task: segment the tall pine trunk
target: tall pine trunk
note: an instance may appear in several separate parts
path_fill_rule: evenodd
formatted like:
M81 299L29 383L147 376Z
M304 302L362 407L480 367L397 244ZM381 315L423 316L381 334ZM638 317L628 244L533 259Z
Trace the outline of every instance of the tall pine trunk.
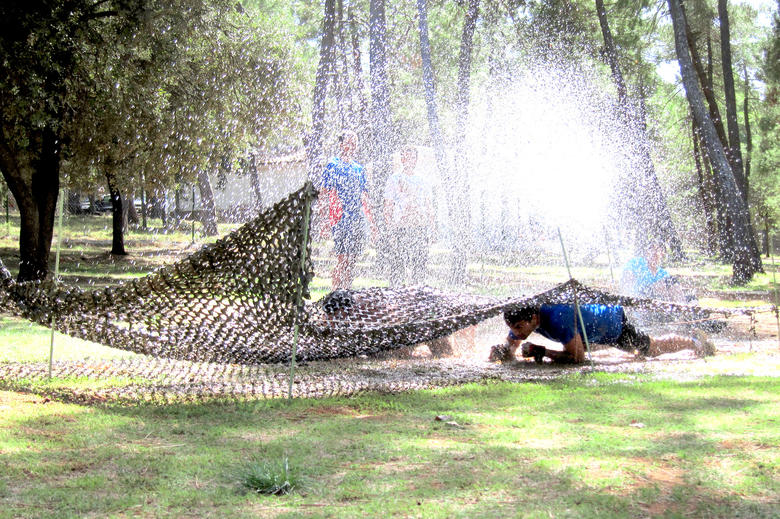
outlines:
M466 279L467 273L467 260L471 239L471 219L468 172L472 170L470 162L471 153L465 149L466 143L466 130L469 124L470 84L471 67L473 48L473 38L479 13L480 0L469 0L462 32L458 64L458 84L456 124L456 148L463 160L457 161L454 169L455 177L444 181L453 183L455 197L453 201L454 215L452 221L454 225L453 262L450 275L450 282L457 284L463 283Z
M318 67L316 73L312 112L312 128L306 144L309 162L308 179L319 185L321 169L324 165L324 153L325 103L328 85L328 77L333 67L333 49L335 38L335 0L325 0L323 26Z
M735 244L732 280L739 285L751 280L754 274L762 269L761 258L753 253L758 250L747 217L747 208L741 196L729 163L712 121L704 105L704 101L697 84L685 32L685 21L679 0L668 0L673 26L676 52L686 95L694 117L702 133L715 174L723 191L731 221L731 229Z
M746 153L744 159L744 171L745 193L749 193L751 165L753 145L752 140L752 133L750 123L749 110L750 88L749 76L748 75L745 63L743 61L744 85L743 118L744 119L745 139Z
M729 19L727 5L727 0L718 0L718 9L720 24L721 61L722 65L728 136L728 154L736 182L744 201L748 205L748 195L744 172L741 150L740 134L737 116L737 106L731 56L730 33Z
M702 152L701 141L698 130L694 122L691 123L693 152L697 174L699 193L702 200L702 209L704 214L706 235L705 244L707 254L715 254L717 251L717 231L716 220L714 215L715 199L713 192L711 177L711 171L706 157Z
M420 37L420 50L422 65L422 72L429 129L433 143L438 169L442 176L448 174L449 169L444 140L439 120L437 107L435 83L431 58L431 53L427 17L427 11L426 0L417 0L419 37Z
M634 130L639 140L640 158L642 164L640 181L645 188L640 198L644 201L643 214L639 219L640 224L637 232L641 235L659 232L664 241L669 244L673 256L678 258L683 256L682 245L671 219L667 201L660 186L650 151L650 143L647 134L644 100L644 90L640 88L640 105L638 114L632 113L626 85L619 63L617 51L609 24L603 0L596 0L596 10L604 42L606 58L616 87L622 123Z
M391 159L392 145L390 102L387 69L387 33L385 9L385 0L370 0L369 54L371 99L371 125L373 129L370 151L374 161L374 171L370 180L372 207L374 214L378 216L381 212L383 197L384 187L391 172ZM382 228L382 219L377 217L377 224Z

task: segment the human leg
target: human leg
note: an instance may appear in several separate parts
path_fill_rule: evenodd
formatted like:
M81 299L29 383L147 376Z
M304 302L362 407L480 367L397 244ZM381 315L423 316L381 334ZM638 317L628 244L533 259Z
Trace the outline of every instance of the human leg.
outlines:
M334 289L346 289L350 288L354 279L353 269L356 258L352 255L340 254L342 255L337 255L336 262L332 275L332 285Z
M410 229L409 238L409 258L410 280L411 284L421 284L424 282L426 273L429 253L428 248L427 230L423 227L419 227Z
M389 234L388 240L387 255L389 270L389 283L391 287L397 287L403 285L404 276L405 270L401 234L400 230L392 230Z
M335 246L336 258L336 265L334 269L332 278L333 288L350 288L352 284L354 276L353 271L357 256L362 253L365 246L366 235L364 222L362 219L350 220L345 220L343 217L333 228L333 234Z
M619 338L616 347L625 351L636 352L640 353L641 355L653 357L666 353L672 353L686 349L691 349L701 356L714 354L714 348L710 342L705 339L697 339L676 335L669 335L657 338L652 338L643 332L638 330L630 323L624 320L623 327L623 332Z

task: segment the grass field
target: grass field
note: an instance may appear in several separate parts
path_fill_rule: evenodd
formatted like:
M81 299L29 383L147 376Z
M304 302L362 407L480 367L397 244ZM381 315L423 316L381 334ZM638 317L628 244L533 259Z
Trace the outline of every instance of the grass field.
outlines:
M774 319L761 320L757 336L765 341L761 349L743 347L737 352L723 351L711 361L670 366L663 377L646 374L569 373L541 382L510 383L491 380L441 389L337 398L131 406L83 406L60 402L38 394L0 391L0 518L135 517L539 517L752 517L777 517L780 506L780 377L743 375L769 372L778 362ZM106 217L69 217L62 265L63 279L89 289L141 275L194 251L188 232L132 232L128 235L129 258L117 259L107 255L110 233ZM702 302L711 306L767 303L773 297L772 267L747 290L728 286L728 268L694 260L671 267L672 271L700 290ZM567 278L562 265L514 265L494 258L471 262L471 291L507 279L505 290L528 289ZM48 357L49 330L0 314L0 363L43 361ZM288 495L264 495L246 489L246 473L263 466L278 475L285 462L296 487ZM132 355L57 334L57 360L90 358L111 359ZM327 249L323 246L312 291L316 299L329 289ZM610 282L607 268L576 267L575 276L603 287ZM15 269L15 232L6 238L0 224L0 258ZM383 282L366 269L356 285L369 286ZM440 251L434 251L434 269L440 268ZM90 384L91 380L72 380L71 386Z
M490 383L393 395L368 395L347 399L300 400L247 404L144 407L120 411L63 404L24 394L0 392L0 450L5 469L0 474L0 517L649 517L777 517L780 492L780 381L776 378L714 377L686 383L642 380L634 377L600 375L568 378L544 384ZM247 463L279 464L285 459L301 486L286 496L266 496L242 490L240 472Z

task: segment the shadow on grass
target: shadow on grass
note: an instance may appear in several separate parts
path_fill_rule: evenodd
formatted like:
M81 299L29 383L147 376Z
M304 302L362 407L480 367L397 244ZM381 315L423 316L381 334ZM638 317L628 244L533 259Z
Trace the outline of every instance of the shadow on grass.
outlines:
M764 493L712 484L701 460L722 453L718 435L696 427L697 420L711 416L729 422L721 433L742 436L778 392L776 380L720 377L689 383L655 382L631 383L617 377L594 384L593 376L547 383L488 383L392 395L368 394L350 398L310 399L99 408L38 404L37 415L7 420L6 442L29 445L28 450L3 450L0 458L7 469L0 495L14 503L24 502L60 517L118 513L130 505L151 512L163 506L172 514L205 510L239 511L254 504L277 509L276 516L321 515L306 505L337 507L339 517L373 517L416 514L432 517L566 516L633 517L649 515L727 517L772 517L776 510ZM310 482L303 493L281 499L239 495L225 473L251 456L270 460L289 455L291 467ZM734 450L726 455L755 467L749 453ZM432 420L434 415L451 414L460 426L456 427ZM629 428L628 417L648 424L644 429ZM654 477L654 469L673 470L673 477Z

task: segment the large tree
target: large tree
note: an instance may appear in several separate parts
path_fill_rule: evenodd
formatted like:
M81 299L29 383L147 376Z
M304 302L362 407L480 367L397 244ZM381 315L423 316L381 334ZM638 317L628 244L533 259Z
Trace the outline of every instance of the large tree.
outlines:
M644 187L639 197L640 203L638 219L639 225L638 232L642 234L657 232L670 246L674 255L678 257L682 255L682 244L673 225L668 206L656 174L655 165L651 155L651 147L647 133L644 97L645 92L640 88L638 106L633 109L619 60L617 47L613 38L606 9L603 0L596 0L595 5L604 43L605 57L610 69L616 87L621 120L628 130L637 137L640 158L639 184Z
M675 46L680 68L684 89L694 118L701 131L714 170L725 198L731 222L731 232L734 239L733 282L743 284L751 279L755 273L762 269L761 260L754 252L758 250L749 223L747 207L741 195L725 153L724 148L717 134L709 113L705 107L703 98L697 83L686 36L684 15L679 0L668 0L673 26Z
M0 168L19 204L22 219L19 280L40 279L47 274L55 204L62 170L74 177L95 170L110 177L119 192L129 190L140 172L149 181L171 182L175 171L193 179L198 166L206 165L218 145L245 143L267 132L288 108L286 95L277 95L287 83L288 57L279 37L257 29L234 4L226 0L36 0L29 2L11 0L0 5Z

